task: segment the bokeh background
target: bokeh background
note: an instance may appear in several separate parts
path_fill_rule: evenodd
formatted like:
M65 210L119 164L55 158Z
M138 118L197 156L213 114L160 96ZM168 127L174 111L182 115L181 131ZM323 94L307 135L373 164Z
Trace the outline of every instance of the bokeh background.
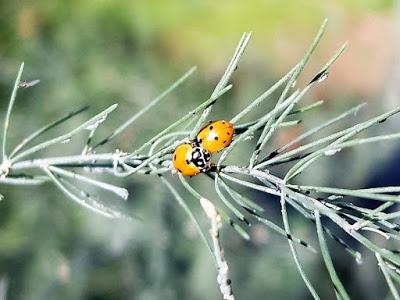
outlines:
M334 66L328 80L306 97L304 104L323 99L326 105L308 114L300 127L282 131L275 139L269 150L325 119L361 102L370 104L362 112L338 126L346 126L399 105L400 55L399 4L390 0L282 1L181 1L177 0L127 1L12 1L0 0L0 110L3 117L20 62L25 61L23 80L41 79L41 83L33 88L20 91L12 117L9 145L13 145L37 128L59 116L87 104L91 110L54 131L50 136L73 128L96 112L114 103L119 103L118 109L97 133L96 138L104 136L151 100L194 64L199 70L180 88L102 151L117 149L129 151L209 96L222 73L242 33L252 31L252 40L232 80L234 88L215 108L213 118L229 118L264 91L300 59L325 17L330 18L327 33L298 84L305 84L344 41L350 42L347 51ZM70 201L51 184L35 187L0 186L0 193L6 196L0 205L0 289L11 299L219 299L213 262L190 221L165 188L154 177L132 176L124 181L104 177L108 180L128 188L131 194L123 209L141 217L141 223L109 220L82 209ZM295 267L286 241L258 224L249 229L253 241L245 242L229 228L223 229L223 240L237 299L311 299ZM388 143L362 149L347 150L322 161L302 177L303 182L330 186L357 187L398 183L395 164L396 144ZM387 289L374 259L365 253L364 264L356 264L336 243L331 243L334 259L346 287L355 299L385 299ZM320 257L300 250L306 268L324 299L334 299L333 289ZM294 233L316 245L315 228L296 214L290 214ZM52 156L79 152L85 139L47 150L40 156ZM253 199L267 208L268 216L279 222L280 207L263 194L252 194ZM395 132L400 120L393 119L372 130L368 134ZM207 221L193 199L187 198L206 229ZM197 178L192 181L201 189L208 189L208 178ZM171 182L179 188L177 177L170 177ZM120 201L105 195L101 195L114 202ZM284 168L274 170L278 174L284 172Z

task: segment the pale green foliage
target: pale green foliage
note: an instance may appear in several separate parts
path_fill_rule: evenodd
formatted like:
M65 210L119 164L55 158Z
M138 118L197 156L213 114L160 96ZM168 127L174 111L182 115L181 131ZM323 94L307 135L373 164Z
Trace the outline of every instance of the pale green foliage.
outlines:
M220 217L245 239L250 239L248 232L250 224L258 222L287 238L297 267L313 298L319 299L318 294L303 268L296 247L300 245L316 253L314 248L298 237L291 236L287 206L291 206L305 218L315 224L323 258L337 295L342 299L350 299L335 270L324 233L336 241L359 261L360 253L340 239L325 224L324 219L328 219L350 236L375 254L387 282L394 297L398 298L394 280L398 283L398 273L400 269L400 258L396 252L382 248L361 232L370 231L398 240L397 224L392 220L400 217L398 213L390 214L385 212L392 204L399 201L399 187L392 187L372 189L350 189L303 185L293 183L293 179L301 174L317 161L347 148L400 138L398 133L357 139L358 134L398 113L399 108L309 142L310 137L345 118L351 118L364 105L359 105L338 116L324 122L300 135L290 142L261 159L262 150L281 128L287 126L297 126L306 111L319 108L322 102L298 108L299 103L311 89L325 79L331 66L345 49L344 44L310 81L305 87L293 90L294 84L304 69L320 41L325 30L326 20L304 57L274 85L248 104L241 112L231 118L237 130L234 141L222 153L216 165L204 175L214 181L216 211ZM118 106L113 104L75 128L62 134L30 146L51 129L62 124L85 109L78 110L45 126L23 140L7 155L7 135L11 113L21 78L23 65L18 73L7 111L3 134L3 155L0 183L19 185L41 184L51 181L69 198L86 208L109 218L130 218L119 209L109 207L86 191L87 186L107 191L126 199L128 195L126 189L107 182L89 177L94 170L120 177L126 177L134 174L159 176L161 183L165 186L194 223L204 242L215 259L215 254L197 216L193 212L186 197L167 179L171 171L171 154L176 145L194 138L199 128L203 125L212 109L232 87L229 82L250 39L250 34L244 33L226 70L210 97L186 114L136 148L124 153L116 149L111 152L97 153L93 150L109 142L178 87L194 72L192 68L156 98L108 135L92 146L92 139L100 126ZM264 217L262 207L241 193L239 186L280 197L283 227ZM58 147L82 134L87 135L88 139L82 150L73 155L51 157L33 156L50 147ZM238 124L243 117L252 115L261 103L269 98L285 84L274 106L269 112L246 123ZM235 154L234 150L245 143L253 144L250 138L255 136L261 132L253 151L240 159L240 165L225 164ZM372 210L347 203L347 196L371 199L384 202L378 209ZM197 191L184 177L178 176L188 196L199 201L204 198L203 191ZM270 166L296 161L282 179L270 173ZM306 144L290 150L292 146L305 139ZM298 120L289 120L289 116L295 116Z

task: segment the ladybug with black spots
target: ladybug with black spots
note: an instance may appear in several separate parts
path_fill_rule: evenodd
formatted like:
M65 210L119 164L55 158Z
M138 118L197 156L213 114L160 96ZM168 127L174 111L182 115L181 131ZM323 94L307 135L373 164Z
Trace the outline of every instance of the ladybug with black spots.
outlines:
M210 153L218 152L229 146L232 141L234 133L234 129L233 125L229 122L224 120L219 120L215 121L210 122L200 130L196 138L196 143L206 150Z
M175 170L185 176L194 176L202 172L207 172L211 167L210 161L211 159L211 154L222 150L230 145L232 141L234 133L234 127L230 122L223 120L218 120L216 121L211 121L199 131L195 140L190 142L184 143L178 146L173 153L173 165Z
M211 154L206 150L199 146L192 143L185 143L178 146L175 150L173 154L173 160L172 160L174 168L180 173L185 176L195 176L201 172L205 172L209 170L210 164Z

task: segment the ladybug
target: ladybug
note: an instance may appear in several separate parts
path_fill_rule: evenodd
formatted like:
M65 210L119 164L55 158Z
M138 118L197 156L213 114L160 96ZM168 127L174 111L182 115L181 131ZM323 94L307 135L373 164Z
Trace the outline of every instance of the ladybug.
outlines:
M200 130L196 138L196 143L206 150L211 153L217 152L229 146L232 141L233 136L234 132L234 127L230 122L223 120L218 120L216 121L212 121Z
M201 147L192 143L185 143L178 146L175 150L173 154L173 165L176 170L185 176L194 176L200 173L209 170L210 164L211 154L207 151Z

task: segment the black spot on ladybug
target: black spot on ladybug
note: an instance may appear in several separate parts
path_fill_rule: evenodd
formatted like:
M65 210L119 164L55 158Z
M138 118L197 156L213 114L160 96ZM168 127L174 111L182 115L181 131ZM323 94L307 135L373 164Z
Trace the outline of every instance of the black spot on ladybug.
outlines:
M176 159L176 155L174 155L174 162Z
M185 161L187 162L185 163L190 164L190 161L188 160Z
M225 124L225 121L222 121L222 124Z
M210 126L209 129L212 130L213 128L213 126Z
M224 145L227 141L225 140L223 141Z
M218 136L214 137L215 140L218 141L218 137L216 137Z
M182 173L181 169L178 168L178 170L181 174Z
M198 139L198 142L201 143L202 143L202 139Z
M229 136L230 134L230 132L225 133Z

